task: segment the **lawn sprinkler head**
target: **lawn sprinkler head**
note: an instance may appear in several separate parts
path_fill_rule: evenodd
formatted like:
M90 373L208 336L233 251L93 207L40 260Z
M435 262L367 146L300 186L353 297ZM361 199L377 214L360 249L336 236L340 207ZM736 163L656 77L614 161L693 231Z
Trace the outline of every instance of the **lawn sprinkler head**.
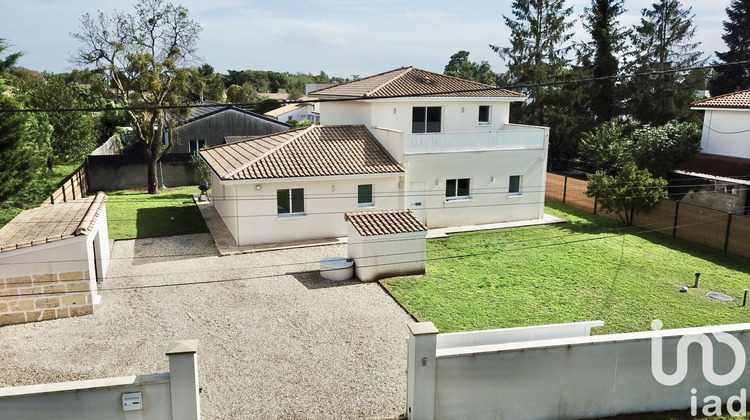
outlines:
M700 272L695 272L695 282L693 287L696 288L698 288L699 284L699 281L701 274Z

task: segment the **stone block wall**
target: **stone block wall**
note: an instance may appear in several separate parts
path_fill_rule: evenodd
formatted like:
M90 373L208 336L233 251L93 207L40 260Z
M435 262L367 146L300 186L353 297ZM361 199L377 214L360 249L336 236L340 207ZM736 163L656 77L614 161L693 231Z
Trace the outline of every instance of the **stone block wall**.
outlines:
M0 278L0 326L53 319L92 314L93 306L89 275L88 271L4 278Z

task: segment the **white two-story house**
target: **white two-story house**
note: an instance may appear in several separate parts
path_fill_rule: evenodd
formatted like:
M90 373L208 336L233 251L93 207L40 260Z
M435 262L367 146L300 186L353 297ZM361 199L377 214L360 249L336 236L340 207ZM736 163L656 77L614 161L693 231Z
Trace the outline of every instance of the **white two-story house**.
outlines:
M683 182L692 185L692 190L682 198L681 202L712 208L737 214L746 214L750 208L747 191L750 186L750 105L750 90L744 90L697 101L691 104L691 109L704 112L701 142L701 152L691 156L679 165L675 172L684 178L696 180Z
M409 67L405 67L311 92L310 96L320 98L321 125L295 130L208 149L200 153L213 171L213 203L239 245L256 244L345 236L348 230L342 214L354 211L410 209L428 228L458 226L543 218L548 141L548 128L510 124L510 102L526 100L520 93Z

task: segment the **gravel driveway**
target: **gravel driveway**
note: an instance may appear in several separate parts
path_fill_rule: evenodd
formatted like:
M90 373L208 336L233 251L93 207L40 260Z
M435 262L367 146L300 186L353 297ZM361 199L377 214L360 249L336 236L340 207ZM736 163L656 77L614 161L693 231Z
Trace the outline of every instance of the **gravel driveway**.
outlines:
M207 419L264 418L396 418L405 407L406 325L411 319L377 284L353 282L336 283L324 280L317 274L292 274L318 268L317 261L326 256L346 256L345 244L219 257L210 233L115 242L113 258L102 292L103 299L93 315L0 328L0 386L7 386L163 372L169 370L165 353L168 342L175 339L199 339L198 364L200 373L202 416ZM115 290L135 286L162 286L170 283L228 280L211 284Z

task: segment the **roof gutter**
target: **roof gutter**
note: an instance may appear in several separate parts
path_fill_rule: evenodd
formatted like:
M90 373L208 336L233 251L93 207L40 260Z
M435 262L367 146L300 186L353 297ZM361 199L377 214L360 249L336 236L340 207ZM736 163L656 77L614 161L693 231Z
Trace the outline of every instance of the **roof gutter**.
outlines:
M737 179L737 178L724 177L707 174L692 172L680 170L674 170L673 172L678 174L690 176L712 180L730 183L742 185L746 185L750 186L750 180Z
M393 177L403 176L405 171L398 172L379 173L365 174L338 175L322 176L293 177L283 178L253 178L232 180L228 179L221 179L222 184L227 185L258 184L256 183L278 183L301 182L329 181L333 180L354 179L388 178Z

